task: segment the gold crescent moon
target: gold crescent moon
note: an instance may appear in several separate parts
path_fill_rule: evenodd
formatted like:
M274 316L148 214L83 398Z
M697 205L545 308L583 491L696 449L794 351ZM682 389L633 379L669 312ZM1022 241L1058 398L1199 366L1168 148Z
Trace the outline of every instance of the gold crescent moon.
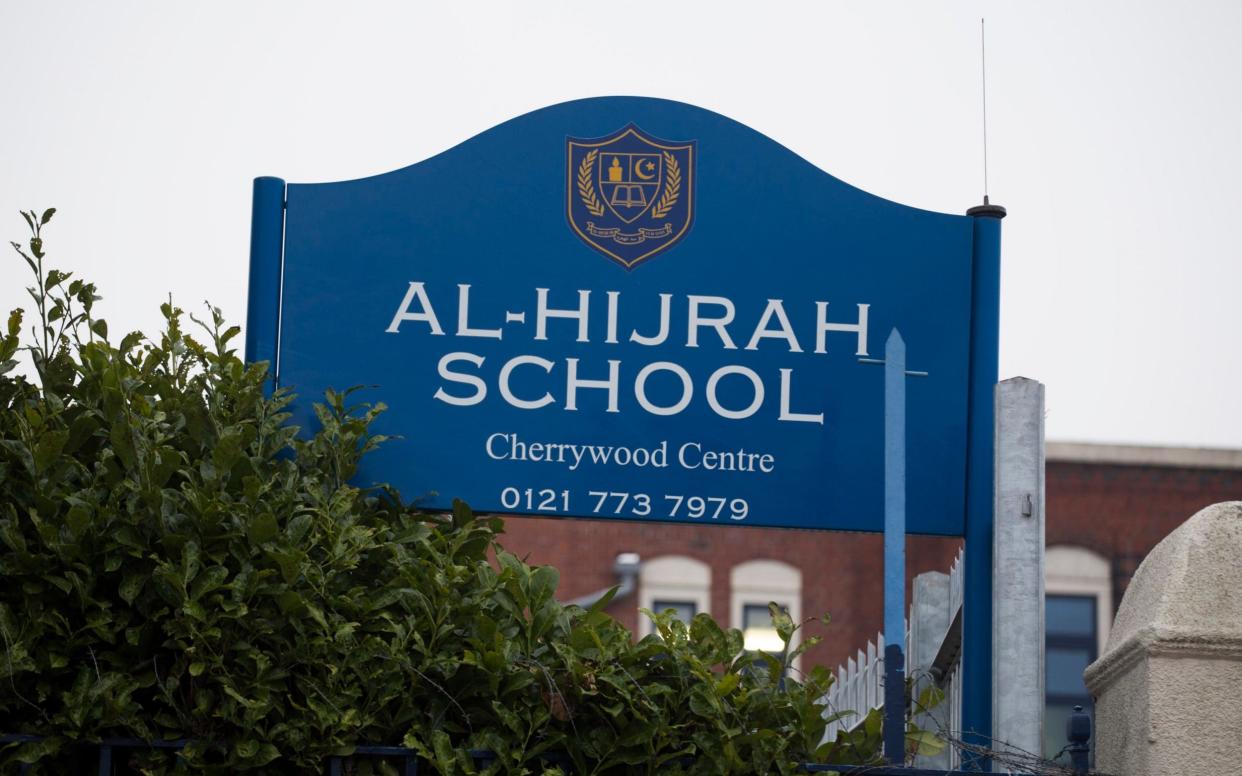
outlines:
M649 164L652 163L648 160L640 159L638 163L634 167L635 176L642 180L652 180L656 177L654 174L648 175L644 175L642 171L642 164L645 162Z

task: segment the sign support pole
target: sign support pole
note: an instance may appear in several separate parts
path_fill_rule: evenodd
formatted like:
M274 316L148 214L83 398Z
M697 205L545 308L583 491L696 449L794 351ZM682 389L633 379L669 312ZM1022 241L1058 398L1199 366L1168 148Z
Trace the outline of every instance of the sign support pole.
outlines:
M992 745L992 632L993 505L994 393L998 378L998 356L1001 220L1007 215L1004 208L987 202L969 209L966 214L973 217L972 298L966 510L964 574L961 738L968 744L989 749ZM991 771L991 759L963 752L962 770Z
M907 376L927 376L926 372L906 371L906 344L895 327L886 340L884 360L858 359L863 363L883 364L885 368L884 399L885 415L884 478L885 486L884 519L884 712L883 741L885 756L890 764L902 765L905 757L905 628L906 456L906 391L905 380Z
M247 318L245 334L245 356L248 363L263 361L268 362L268 378L265 384L269 393L277 386L277 365L284 234L285 182L278 178L266 176L255 179L253 189L252 224Z
M884 566L885 698L884 745L886 759L892 764L904 764L904 742L905 680L904 660L905 608L906 470L906 394L905 387L906 345L895 327L886 341L885 352L885 499Z

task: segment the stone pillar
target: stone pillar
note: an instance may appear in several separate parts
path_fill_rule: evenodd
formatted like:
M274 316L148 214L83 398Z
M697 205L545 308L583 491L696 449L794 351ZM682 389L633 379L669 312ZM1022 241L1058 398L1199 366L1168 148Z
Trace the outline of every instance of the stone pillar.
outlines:
M1095 767L1102 772L1140 776L1238 773L1242 768L1242 502L1228 502L1204 508L1163 540L1140 565L1123 599L1103 656L1085 671L1085 681L1096 702Z
M1000 382L995 389L993 600L993 747L1002 752L1039 753L1042 743L1044 700L1044 621L1045 533L1044 386L1036 380L1019 377Z

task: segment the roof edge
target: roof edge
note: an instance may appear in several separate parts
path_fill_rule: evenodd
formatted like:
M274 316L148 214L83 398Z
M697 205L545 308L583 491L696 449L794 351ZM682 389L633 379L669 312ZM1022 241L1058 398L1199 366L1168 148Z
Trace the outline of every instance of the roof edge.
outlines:
M1052 462L1090 463L1177 468L1236 470L1242 469L1242 449L1177 447L1061 442L1046 442L1046 460Z

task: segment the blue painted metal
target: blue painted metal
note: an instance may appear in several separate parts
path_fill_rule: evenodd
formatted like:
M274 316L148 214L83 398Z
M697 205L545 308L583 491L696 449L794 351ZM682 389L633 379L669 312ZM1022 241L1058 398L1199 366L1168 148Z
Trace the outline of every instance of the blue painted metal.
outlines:
M402 776L416 776L418 772L418 761L416 751L407 747L397 746L370 746L359 746L355 749L355 753L362 756L400 758L402 766Z
M906 346L899 331L894 327L886 341L884 364L885 443L884 476L885 490L884 559L885 702L883 739L886 759L893 764L903 764L905 754L904 729L905 725L904 668L903 646L905 627L906 461Z
M964 558L962 736L969 743L990 747L992 726L992 614L994 391L998 376L1001 221L1005 209L987 204L967 211L973 218L973 262L968 470L966 500L966 522ZM963 755L963 768L990 771L989 761Z
M810 773L823 773L827 772L836 773L842 776L971 776L972 772L957 770L930 769L909 767L888 766L804 763L799 766L799 771ZM1015 774L1012 776L1022 776L1022 774Z
M274 177L259 177L254 180L253 193L248 302L245 344L246 361L253 362L267 361L269 365L269 386L275 386L278 353L284 217L285 181Z
M799 771L810 773L823 773L827 772L836 773L842 776L970 776L972 772L956 770L929 769L912 767L835 764L804 763L799 766ZM1021 773L1013 776L1022 776Z
M106 744L99 745L98 765L97 776L112 776L112 763L113 747Z
M363 460L357 483L389 482L430 509L444 508L457 496L481 511L586 517L873 531L883 530L882 398L854 358L879 348L869 333L899 328L937 380L910 399L909 445L938 451L907 465L910 532L963 536L965 521L973 219L909 208L853 188L736 121L689 105L647 98L595 98L552 106L511 120L427 161L375 177L335 183L287 185L279 356L280 384L299 393L293 420L309 432L317 425L310 406L326 388L373 385L356 398L388 404L373 430L396 438ZM606 138L631 124L680 148L694 140L695 163L683 162L680 206L694 204L688 230L677 243L628 268L598 252L579 235L592 228L581 196L600 175L566 138ZM702 454L739 451L771 456L772 472L708 470ZM657 453L647 466L596 462L620 448ZM829 325L867 325L861 348L859 332L825 329L823 352L817 352L820 313ZM725 499L723 511L687 509L691 497ZM702 317L732 322L691 328L691 296ZM646 399L662 412L644 410L635 385L647 366ZM568 410L570 369L585 382ZM618 373L615 406L598 383ZM593 445L579 466L570 446ZM717 392L724 416L708 402L709 383ZM753 415L747 412L758 386L765 392ZM668 303L667 337L657 336Z
M894 328L886 341L884 389L885 415L884 434L885 438L884 569L884 630L887 642L900 642L905 629L905 552L906 528L906 347L899 331Z

